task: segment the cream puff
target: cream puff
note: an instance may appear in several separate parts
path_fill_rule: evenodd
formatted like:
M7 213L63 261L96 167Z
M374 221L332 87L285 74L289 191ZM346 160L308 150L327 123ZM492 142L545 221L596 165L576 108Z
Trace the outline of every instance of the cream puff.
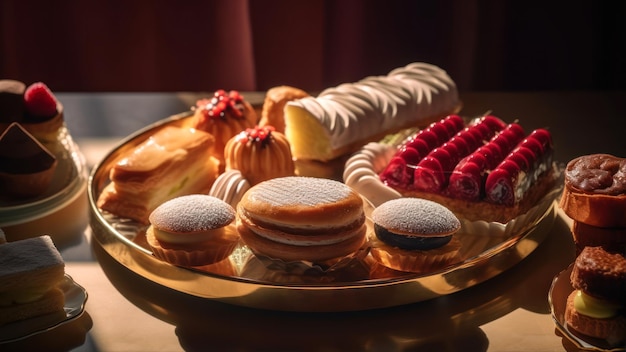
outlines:
M146 240L154 255L158 258L176 265L185 266L204 266L222 261L230 255L238 243L239 237L234 227L235 211L230 205L219 199L208 195L196 194L174 198L160 205L149 216L150 225L146 232Z

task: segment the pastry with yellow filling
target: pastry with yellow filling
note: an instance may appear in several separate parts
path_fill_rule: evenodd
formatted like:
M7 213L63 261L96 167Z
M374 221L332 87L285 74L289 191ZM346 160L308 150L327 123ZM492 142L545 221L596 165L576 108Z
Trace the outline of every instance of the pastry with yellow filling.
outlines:
M228 204L219 199L207 195L195 194L175 198L162 204L151 213L149 219L151 224L148 228L146 234L147 242L156 257L176 265L185 266L205 266L220 262L231 254L238 242L239 238L235 228L235 210Z
M149 137L126 155L121 156L119 160L109 171L111 183L104 188L98 199L97 204L99 208L120 217L132 219L144 224L148 223L148 216L156 207L168 200L179 196L197 193L208 193L218 174L219 163L212 155L215 138L207 132L190 128L180 128L172 126L166 126Z
M565 320L569 328L588 337L596 338L605 340L611 345L617 346L626 342L626 259L623 254L608 252L601 247L585 247L577 257L573 266L571 276L571 281L574 291L568 296L565 314Z
M45 235L12 242L0 243L0 326L9 323L51 313L63 312L65 296L58 285L64 280L64 262L60 254L49 236Z

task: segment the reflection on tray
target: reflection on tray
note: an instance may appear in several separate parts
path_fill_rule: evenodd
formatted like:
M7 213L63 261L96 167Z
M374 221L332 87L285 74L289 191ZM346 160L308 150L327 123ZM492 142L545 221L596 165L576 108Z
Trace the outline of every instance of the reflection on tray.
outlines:
M132 303L155 317L175 326L178 338L184 350L204 350L209 346L216 350L258 350L260 345L265 350L296 350L301 351L338 350L443 351L447 350L486 351L490 343L481 326L520 309L543 314L550 314L545 296L554 275L569 263L574 254L574 247L566 225L562 220L554 223L554 231L532 255L509 270L506 275L500 275L480 285L427 302L420 302L399 307L353 312L312 313L308 312L277 312L233 306L172 290L125 267L96 241L91 244L104 272L119 292ZM394 296L403 294L404 288L393 285L383 294L352 291L353 299L361 300L366 294L371 306L394 300ZM293 303L293 290L285 288L271 297L280 304L287 306ZM317 304L332 306L334 298L342 292L325 291L326 297ZM256 299L252 294L248 299Z

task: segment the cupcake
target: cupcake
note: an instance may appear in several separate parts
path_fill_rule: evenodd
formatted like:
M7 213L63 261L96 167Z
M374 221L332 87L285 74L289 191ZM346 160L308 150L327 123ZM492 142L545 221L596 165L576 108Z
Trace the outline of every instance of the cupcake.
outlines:
M146 232L146 240L155 257L173 264L183 266L204 266L222 261L231 254L238 242L239 238L234 226L235 210L228 204L219 199L208 195L194 194L175 198L160 205L149 216L150 225Z
M274 178L290 176L294 176L295 170L289 143L283 134L274 130L272 126L267 125L263 127L248 128L235 136L228 141L224 150L225 166L225 170L239 170L246 179L253 185Z
M400 198L383 203L372 212L375 236L371 242L371 255L379 263L394 270L407 272L424 273L443 268L459 260L460 242L454 235L461 227L460 221L450 210L439 204L428 200L416 198Z
M227 92L223 90L217 90L211 99L201 99L196 102L193 116L190 120L191 127L210 133L216 138L213 156L222 162L224 159L224 149L227 142L233 137L245 129L254 127L257 123L257 115L251 104L245 100L243 96L234 90Z

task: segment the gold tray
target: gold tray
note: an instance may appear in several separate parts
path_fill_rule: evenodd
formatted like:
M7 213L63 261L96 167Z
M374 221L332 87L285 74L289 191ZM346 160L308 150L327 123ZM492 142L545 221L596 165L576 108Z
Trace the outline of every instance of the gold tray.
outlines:
M418 302L453 293L473 286L500 274L522 260L537 248L549 232L556 215L554 202L561 189L555 189L524 217L526 226L515 226L516 231L504 231L502 224L478 222L464 224L459 237L463 242L462 261L438 271L426 274L402 273L376 267L369 255L346 268L334 271L326 271L312 275L297 273L274 272L252 254L244 244L240 245L226 261L202 268L185 268L172 265L156 258L142 240L144 228L126 219L117 218L98 209L96 202L103 188L109 183L108 170L120 157L143 141L157 130L167 125L178 125L191 114L187 112L157 122L129 136L105 156L103 160L93 169L89 178L88 189L93 236L111 257L133 272L158 284L190 295L236 305L272 310L320 312L325 311L352 311L382 308Z

